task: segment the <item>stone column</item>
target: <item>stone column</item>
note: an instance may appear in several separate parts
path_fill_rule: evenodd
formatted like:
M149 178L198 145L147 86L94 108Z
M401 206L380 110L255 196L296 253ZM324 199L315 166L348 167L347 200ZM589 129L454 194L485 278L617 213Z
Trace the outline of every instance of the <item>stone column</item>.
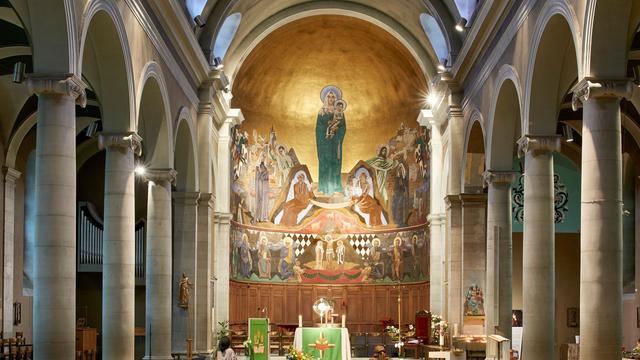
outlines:
M560 138L556 136L539 136L527 135L518 140L520 157L525 156L524 189L523 259L523 323L526 328L523 335L523 357L528 360L552 360L556 358L555 344L555 241L553 163L552 152L560 150Z
M215 254L214 265L214 274L215 278L214 287L214 298L215 320L216 324L219 322L229 320L229 279L230 265L229 261L230 247L229 243L230 233L230 224L231 214L216 212L214 218L216 233L214 250Z
M458 324L460 330L462 330L463 311L462 270L462 212L461 201L459 195L450 195L445 198L447 209L447 250L447 264L448 282L447 287L448 291L447 314L446 318L453 328L453 324Z
M487 224L486 230L487 238L486 255L487 253L485 304L485 319L486 335L498 334L511 339L512 329L512 228L511 185L516 177L517 172L487 170L484 174L484 180L488 187Z
M486 265L486 194L461 194L460 198L462 205L462 293L460 300L463 304L463 324L464 322L464 316L480 316L484 315L484 309L477 308L478 313L467 313L467 310L471 310L476 311L476 309L466 309L464 305L467 292L471 287L477 286L483 292L485 291ZM469 334L480 335L482 331L476 331L472 329L464 332ZM464 330L464 325L460 328Z
M441 214L433 213L428 216L430 235L430 272L429 276L430 282L430 310L432 314L443 315L445 310L444 299L444 275L445 271L444 266L444 239L442 235L442 228L446 223L446 214Z
M186 352L186 339L194 340L196 320L193 315L198 295L195 288L197 281L196 267L198 254L197 241L198 200L200 194L196 192L173 192L173 233L174 239L173 246L172 297L172 352ZM190 308L185 309L178 307L179 283L183 274L187 275L194 286L191 291Z
M141 139L137 134L130 132L119 134L100 134L98 139L100 148L106 150L103 252L102 339L103 359L112 360L133 359L134 353L135 275L134 271L135 261L135 233L134 160L134 154L141 155Z
M581 223L580 327L581 342L580 347L580 360L609 359L619 358L622 341L622 171L620 98L625 97L630 98L633 92L634 84L627 80L619 81L584 79L575 87L573 105L575 110L580 101L583 105Z
M13 319L14 288L14 271L15 263L14 259L15 227L15 190L16 180L21 176L20 172L12 168L5 168L4 195L4 235L3 258L3 296L2 303L4 304L3 309L2 320L3 324L2 328L4 337L9 338L14 336Z
M214 349L212 338L212 328L213 324L211 318L212 304L212 293L210 284L212 276L211 271L212 227L214 199L212 194L208 193L201 193L198 203L197 234L196 278L195 287L196 296L194 320L196 324L195 343L195 349L198 354L209 354Z
M146 277L145 346L145 360L172 360L171 351L171 335L172 263L172 221L171 184L175 182L176 171L172 169L147 169L144 175L148 185L147 219L146 260Z
M462 191L462 166L464 142L464 117L461 107L451 105L448 110L448 122L449 156L449 173L448 194L453 195L459 195Z
M33 74L27 81L30 90L38 95L36 162L36 230L33 313L34 359L75 359L76 261L76 181L75 106L77 100L82 105L86 104L85 86L81 79L73 75L39 75Z

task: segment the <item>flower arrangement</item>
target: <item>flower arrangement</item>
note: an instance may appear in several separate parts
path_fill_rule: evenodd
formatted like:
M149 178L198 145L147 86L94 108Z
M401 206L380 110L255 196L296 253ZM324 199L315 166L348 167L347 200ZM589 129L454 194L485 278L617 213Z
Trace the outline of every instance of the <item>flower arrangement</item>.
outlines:
M312 356L302 351L297 350L292 346L290 346L285 357L286 360L314 360Z
M441 318L443 317L434 313L431 318L431 338L432 344L440 344L440 336L444 336L448 330L448 323Z
M229 323L229 321L225 320L226 321L222 321L218 322L218 326L216 332L217 339L219 339L230 334Z
M249 337L248 339L243 342L244 351L244 355L250 358L251 359L253 359L254 350L253 347L253 343Z
M385 329L385 331L391 338L395 343L394 346L398 350L398 354L401 358L402 357L404 353L404 344L401 333L399 328L398 328L393 325L388 325Z

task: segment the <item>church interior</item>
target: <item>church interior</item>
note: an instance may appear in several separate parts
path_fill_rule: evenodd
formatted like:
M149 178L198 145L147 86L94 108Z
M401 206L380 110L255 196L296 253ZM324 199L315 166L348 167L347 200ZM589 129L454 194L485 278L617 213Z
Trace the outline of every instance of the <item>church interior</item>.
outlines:
M616 360L640 358L640 210L640 68L640 0L0 0L0 359L27 360L325 359Z

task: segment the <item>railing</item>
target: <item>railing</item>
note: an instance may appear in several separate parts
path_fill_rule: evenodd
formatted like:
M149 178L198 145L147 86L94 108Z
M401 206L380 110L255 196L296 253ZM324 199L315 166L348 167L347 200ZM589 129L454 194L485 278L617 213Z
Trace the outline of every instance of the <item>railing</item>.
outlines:
M103 239L104 227L103 222L93 204L86 202L79 202L77 208L77 267L79 272L101 272L103 261ZM145 268L145 236L146 230L145 221L142 219L135 223L135 278L144 278Z

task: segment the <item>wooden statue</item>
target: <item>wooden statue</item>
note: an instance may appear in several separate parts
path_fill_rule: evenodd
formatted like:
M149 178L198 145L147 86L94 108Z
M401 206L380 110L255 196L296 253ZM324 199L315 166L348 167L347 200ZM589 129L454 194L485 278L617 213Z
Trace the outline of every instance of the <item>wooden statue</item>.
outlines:
M178 307L185 308L183 309L188 309L189 305L189 287L193 284L189 282L189 278L183 273L181 278L179 282L179 298Z

